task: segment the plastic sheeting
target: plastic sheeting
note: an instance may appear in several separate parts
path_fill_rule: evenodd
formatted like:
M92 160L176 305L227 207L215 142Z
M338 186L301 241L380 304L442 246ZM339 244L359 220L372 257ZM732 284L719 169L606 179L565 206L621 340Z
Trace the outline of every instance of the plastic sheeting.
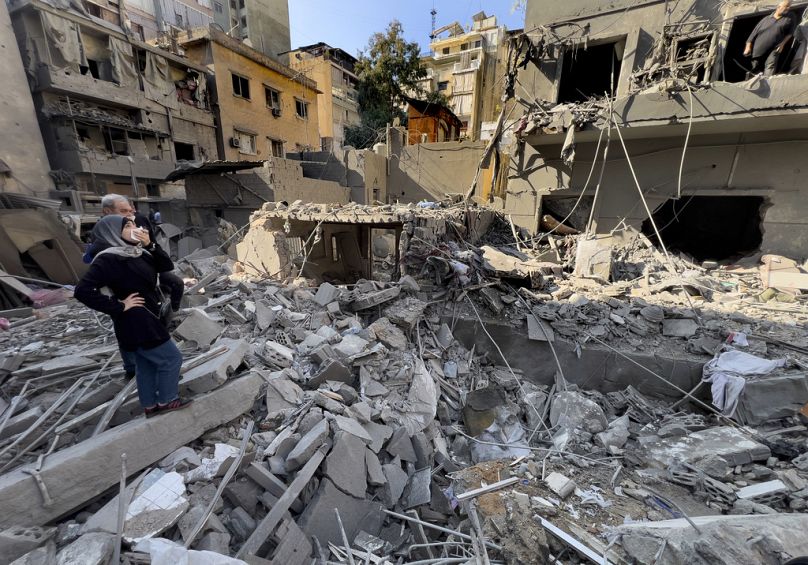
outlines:
M40 11L51 57L50 65L62 69L69 69L79 72L81 66L87 66L87 63L78 24L45 11Z
M135 550L149 554L151 559L151 565L248 565L245 561L210 551L189 550L174 542L161 538L143 540L136 544Z
M144 72L144 94L146 98L157 102L165 106L173 108L178 108L178 102L175 86L172 79L168 61L163 57L149 51L146 51L146 66Z
M121 86L139 89L139 83L137 73L135 67L135 61L131 44L114 36L109 36L109 49L111 54L112 74L113 80Z

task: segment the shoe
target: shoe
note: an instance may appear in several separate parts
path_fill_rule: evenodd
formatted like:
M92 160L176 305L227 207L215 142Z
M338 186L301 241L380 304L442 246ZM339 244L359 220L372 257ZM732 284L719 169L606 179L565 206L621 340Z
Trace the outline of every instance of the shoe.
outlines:
M156 415L161 410L160 406L156 405L150 408L144 408L144 413L146 418L150 418Z
M184 408L188 406L193 400L191 399L178 398L166 404L158 404L157 408L161 413L166 412L172 411Z

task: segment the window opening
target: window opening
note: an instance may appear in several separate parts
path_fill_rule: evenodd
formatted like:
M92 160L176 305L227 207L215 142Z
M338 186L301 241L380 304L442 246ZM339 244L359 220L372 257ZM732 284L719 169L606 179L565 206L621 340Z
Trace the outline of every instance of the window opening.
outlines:
M566 50L563 55L561 76L559 84L558 102L584 102L591 98L599 98L605 95L610 95L616 91L620 73L623 49L623 42L612 42L598 45L591 45L586 49L582 46L573 47Z

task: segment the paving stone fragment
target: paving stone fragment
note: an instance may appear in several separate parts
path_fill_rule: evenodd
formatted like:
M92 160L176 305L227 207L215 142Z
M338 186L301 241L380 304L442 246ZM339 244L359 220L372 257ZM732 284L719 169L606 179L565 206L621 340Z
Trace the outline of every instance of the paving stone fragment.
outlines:
M433 451L431 441L429 440L424 432L417 432L411 439L414 452L416 456L415 464L417 469L422 469L426 467L431 467Z
M350 334L343 337L341 341L333 346L333 350L340 356L347 359L348 358L358 354L365 350L369 343L368 341L354 334Z
M364 498L367 488L367 471L365 453L366 443L350 433L339 431L334 435L334 445L325 462L325 475L331 479L335 486L341 490L358 498Z
M12 417L7 421L5 426L0 435L0 439L5 439L28 429L45 412L39 405L26 411Z
M353 382L354 378L351 370L338 360L334 359L327 359L321 366L319 371L307 381L307 388L316 388L327 381L335 381L349 384Z
M239 506L245 509L250 516L255 516L258 499L263 490L260 486L250 479L244 478L232 480L224 489L223 496L235 506Z
M330 303L339 299L342 291L337 287L327 282L323 282L320 286L314 298L314 301L321 306L325 306Z
M355 311L359 311L374 307L394 299L400 294L400 287L396 286L362 295L351 303L351 308Z
M699 327L697 321L690 319L666 319L662 321L662 332L664 336L671 337L681 337L686 338L695 335Z
M329 429L328 422L324 419L302 437L300 441L286 458L285 466L287 471L293 471L298 469L304 465L308 460L323 444L327 438L329 433Z
M177 328L174 332L186 340L195 342L199 347L203 348L208 346L220 336L224 330L223 326L211 318L205 313L200 310L193 309L181 324Z
M303 391L299 386L284 375L283 377L271 379L268 382L266 397L266 404L268 413L271 414L284 410L295 409L301 401L303 397Z
M333 419L336 429L346 432L362 440L366 444L371 444L373 441L373 436L358 422L354 419L338 415L333 415Z
M245 474L273 496L277 499L286 491L287 487L286 483L276 477L263 463L253 462L245 470ZM291 506L292 510L297 513L302 512L303 506L300 500L296 500Z
M208 504L196 504L191 506L188 510L179 520L177 524L181 536L183 540L187 540L194 530L199 522L206 513L209 506ZM207 519L198 535L203 535L207 532L227 533L228 531L214 511Z

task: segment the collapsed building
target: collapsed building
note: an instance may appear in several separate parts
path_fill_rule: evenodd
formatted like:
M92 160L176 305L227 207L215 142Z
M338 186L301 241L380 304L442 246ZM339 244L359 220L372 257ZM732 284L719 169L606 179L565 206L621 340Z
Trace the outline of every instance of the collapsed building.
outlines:
M800 168L808 80L804 74L759 76L747 82L749 59L743 56L744 44L755 25L772 12L772 5L762 2L614 2L599 7L586 2L559 2L528 1L524 40L519 45L522 61L514 91L526 110L516 127L518 143L511 160L505 209L518 225L534 231L547 231L542 221L546 214L583 232L589 223L594 231L605 234L619 226L630 225L655 238L652 217L669 249L685 252L700 260L723 260L758 251L802 257L806 234L801 206L804 177ZM804 7L795 5L792 9L799 21Z

